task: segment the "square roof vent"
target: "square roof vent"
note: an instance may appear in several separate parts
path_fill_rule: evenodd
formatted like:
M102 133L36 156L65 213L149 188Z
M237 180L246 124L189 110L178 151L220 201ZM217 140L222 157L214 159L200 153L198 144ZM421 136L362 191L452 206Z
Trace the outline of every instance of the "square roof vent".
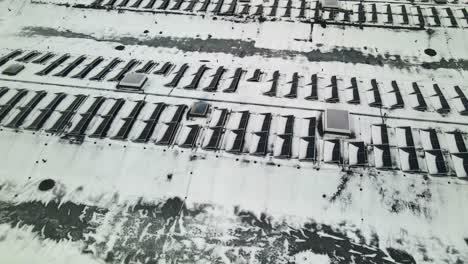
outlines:
M210 105L204 102L195 102L190 109L188 114L192 117L205 117L207 116Z
M127 73L119 83L118 82L117 88L121 89L140 90L142 89L148 78L145 74L137 73Z
M340 7L339 1L337 0L320 0L321 3L323 8L339 9Z
M338 134L343 134L348 135L352 132L350 130L350 125L349 112L345 110L331 109L326 109L325 113L324 122L324 129L325 133Z
M6 68L4 69L2 73L5 75L14 76L21 72L25 67L24 65L15 63L10 65Z

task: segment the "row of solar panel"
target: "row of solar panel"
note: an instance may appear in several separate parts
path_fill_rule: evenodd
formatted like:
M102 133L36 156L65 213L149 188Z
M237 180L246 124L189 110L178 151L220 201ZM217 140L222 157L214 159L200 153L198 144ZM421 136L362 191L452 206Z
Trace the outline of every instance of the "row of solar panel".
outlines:
M438 6L406 4L376 3L369 3L361 2L357 3L353 1L340 1L341 5L341 9L337 10L333 9L324 9L317 6L314 11L315 13L314 17L316 21L321 21L332 24L358 24L364 26L372 26L383 25L387 26L412 27L422 28L427 27L439 27L443 26L456 28L459 27L463 28L468 26L468 12L466 8L460 7Z
M226 1L222 0L215 1L207 0L120 0L97 0L88 7L97 8L107 8L154 10L177 12L210 12L217 15L228 16L244 15L248 16L293 18L302 20L307 19L317 22L329 23L332 21L336 24L358 24L362 26L371 26L380 25L404 27L416 27L420 28L445 26L452 27L468 27L468 12L466 8L461 8L446 6L445 7L425 5L385 3L370 3L350 1L340 1L340 9L323 8L319 1L308 1L304 0L296 1L288 0L284 1L276 0L267 2L261 1L253 3L243 3L237 0Z
M308 100L321 100L332 103L339 102L340 98L351 104L361 104L361 93L365 94L367 104L372 107L405 108L405 102L403 98L407 98L408 104L414 109L420 111L434 110L442 114L451 112L453 108L462 115L468 115L468 101L466 93L460 86L454 86L453 91L447 90L450 94L449 98L443 93L441 87L437 84L432 84L432 88L424 88L428 91L423 93L418 83L414 82L406 88L407 92L403 92L396 81L391 81L389 86L374 79L369 80L369 83L359 82L356 77L351 78L349 84L345 83L336 76L331 76L329 81L316 74L312 74L306 88L311 92L304 98ZM103 67L97 68L104 61L104 57L96 57L84 67L72 75L72 78L86 78L94 69L98 70L89 80L102 80L112 72L123 60L116 58L112 59ZM19 62L46 63L56 55L52 53L43 54L38 51L27 52L22 56L23 51L15 50L0 58L0 66L17 57ZM132 71L139 73L148 73L158 66L157 62L150 60L143 64L135 59L131 59L112 77L107 80L112 81L120 81L128 73ZM216 70L207 86L201 90L211 92L217 91L227 69L220 65ZM228 93L236 92L242 79L246 75L246 71L238 67L231 76L229 85L221 91ZM198 89L202 80L210 68L205 65L200 65L189 83L183 86L184 89ZM66 77L87 59L86 55L81 55L55 73L53 76ZM43 69L36 74L40 75L48 75L69 59L72 55L64 54L51 62ZM186 63L179 67L165 87L178 87L190 66ZM275 71L272 75L270 89L262 94L274 97L278 96L281 75L279 71ZM296 72L292 76L288 93L284 94L284 98L298 98L300 75ZM168 75L170 71L177 67L173 63L167 62L152 73L159 75ZM256 69L246 81L251 82L260 82L261 76L265 74L260 69ZM345 94L340 97L340 93Z
M0 92L0 121L4 127L15 129L23 128L27 130L44 130L48 133L60 135L74 142L80 142L87 136L91 138L109 138L117 140L125 140L130 139L135 142L154 142L159 145L176 145L187 148L200 147L205 150L224 150L231 153L245 153L262 156L269 154L277 158L296 158L306 160L346 164L350 166L374 166L380 169L390 169L399 168L404 171L425 172L432 174L447 174L454 171L460 177L466 177L468 166L467 135L459 131L444 133L446 148L441 148L442 144L439 138L443 134L433 129L412 129L408 127L391 128L381 124L371 126L369 142L363 137L351 141L333 138L329 139L322 137L321 127L316 116L308 118L297 118L292 115L274 115L270 113L252 113L248 111L232 111L214 108L208 121L203 119L204 123L182 122L182 118L186 109L186 105L167 105L163 103L150 104L145 101L130 101L101 97L90 98L81 94L72 96L61 93L51 95L44 91L29 92L23 89L17 90L2 88ZM146 105L150 105L149 110L142 114ZM125 111L122 110L125 104L130 105Z

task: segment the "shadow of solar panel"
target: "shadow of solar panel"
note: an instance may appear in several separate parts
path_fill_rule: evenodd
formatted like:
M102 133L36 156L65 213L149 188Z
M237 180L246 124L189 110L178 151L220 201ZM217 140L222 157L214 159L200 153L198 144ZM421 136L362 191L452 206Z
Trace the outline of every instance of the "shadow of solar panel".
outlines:
M86 95L81 95L81 94L75 96L75 100L69 105L67 109L61 112L61 116L60 117L51 128L47 130L47 132L52 133L60 133L64 131L75 114L80 105L85 101L87 97Z
M184 112L187 107L186 105L179 105L175 113L170 122L168 122L164 123L168 126L163 136L156 144L161 145L171 145L175 136L177 130L180 122L182 118Z
M112 78L111 78L107 81L121 81L128 72L129 72L136 66L141 62L137 61L139 60L131 59L121 70L117 75Z
M10 60L22 54L22 51L20 50L15 50L7 54L0 58L0 66L2 66Z
M307 85L311 85L311 94L308 96L304 98L307 100L317 100L318 98L318 79L317 74L313 74L311 77L311 83Z
M117 133L112 139L123 140L127 139L128 136L133 126L136 121L138 116L145 104L145 101L137 101L136 105L134 107L128 117L123 118L124 122L124 123Z
M161 115L161 114L166 106L164 103L157 103L155 108L149 119L144 121L146 124L139 136L133 141L136 142L140 142L140 143L144 142L148 142L152 135Z
M183 143L179 145L180 147L189 148L194 148L196 143L197 138L200 130L200 126L198 125L189 125L190 130L186 138Z
M20 108L20 111L6 127L15 128L17 128L21 126L26 118L37 105L46 95L47 93L44 91L38 91L34 97L23 107Z
M74 128L68 134L67 132L67 136L71 138L75 138L79 140L82 140L85 134L85 132L89 125L91 121L98 111L102 105L104 103L105 99L104 97L96 97L93 103L87 110L85 113L81 114L81 118L80 120Z
M389 145L388 128L386 124L374 124L373 126L377 127L379 130L380 142L379 142L376 144L373 142L375 145Z
M73 78L77 78L82 79L86 77L89 73L91 71L101 63L104 59L101 57L96 57L92 62L87 65L79 72L75 75L71 77Z
M233 74L232 80L228 88L224 89L223 92L230 93L235 93L238 88L239 83L241 78L244 71L243 72L242 68L237 68L235 71L234 76Z
M273 74L272 79L268 81L273 83L272 84L271 87L269 91L263 93L263 95L275 97L273 96L276 96L278 85L280 75L279 71L275 71Z
M19 89L16 94L3 105L0 106L0 123L8 114L20 101L25 95L26 97L27 91L24 89Z
M299 76L297 72L295 72L292 77L292 79L289 83L291 84L290 92L283 97L290 98L295 98L297 97L297 93L299 82Z
M47 120L52 114L55 110L57 106L61 103L66 96L64 93L57 93L55 98L46 106L46 108L40 110L41 113L38 116L29 126L24 129L33 130L38 130L42 128L44 124Z
M158 65L158 63L153 61L154 60L149 60L147 63L140 68L135 71L137 73L141 73L148 74L154 67Z
M223 66L219 66L212 78L213 77L209 85L205 88L202 89L205 91L210 91L208 92L216 91L218 88L219 83L223 75L226 70Z
M31 51L22 57L16 60L19 62L23 62L26 63L30 61L40 55L41 53L37 51Z
M32 62L32 63L37 64L42 64L46 62L55 56L55 54L48 52L50 53L47 53L33 61Z
M106 115L102 116L103 119L98 127L89 137L94 138L102 138L106 137L109 130L113 121L122 107L124 105L125 101L124 99L117 99L112 107L108 112Z
M184 75L186 71L189 67L187 63L186 63L182 65L179 70L175 75L171 82L168 83L163 86L170 87L176 87L179 83L181 79Z
M83 55L77 58L67 66L64 68L59 72L53 75L56 76L61 77L65 77L74 69L83 62L86 58L87 57Z
M89 79L92 80L96 80L98 81L104 79L109 72L113 70L116 66L122 62L123 61L118 58L115 58L98 73L94 76Z
M41 76L49 74L49 73L55 69L69 58L70 58L70 56L69 54L65 54L63 55L50 64L45 68L42 70L36 73L36 75L41 75Z

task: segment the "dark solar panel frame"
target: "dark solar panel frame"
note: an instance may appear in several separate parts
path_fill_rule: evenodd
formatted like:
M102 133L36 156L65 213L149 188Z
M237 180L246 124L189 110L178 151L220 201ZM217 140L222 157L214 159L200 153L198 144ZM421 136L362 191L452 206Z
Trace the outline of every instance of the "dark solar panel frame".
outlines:
M182 144L179 145L179 147L188 148L194 148L195 146L198 135L201 128L200 126L195 124L196 125L188 125L187 127L191 128L187 136L187 137Z
M254 155L260 155L264 156L267 152L268 142L269 137L272 118L272 114L270 113L264 113L266 114L261 114L265 116L265 117L263 122L261 131L255 132L253 133L256 135L260 137L259 141L257 145L256 150L253 154Z
M48 74L58 67L59 66L64 62L71 57L69 54L64 54L46 67L42 70L36 73L36 75L40 75L43 76Z
M20 111L6 127L13 128L19 128L27 117L32 111L46 95L47 93L44 91L38 91L34 97L24 106L20 107Z
M26 54L22 57L17 59L16 61L21 62L27 63L41 54L41 53L35 50L33 50Z
M72 62L67 66L53 76L62 77L66 77L69 73L83 62L86 58L86 56L82 55L81 55Z
M263 93L263 95L275 97L273 96L276 96L277 91L279 83L279 79L280 75L279 71L275 71L273 74L272 79L268 81L272 82L272 83L271 87L269 91Z
M235 93L238 88L240 80L244 71L242 68L237 68L232 78L232 80L228 88L224 89L223 92L228 93Z
M219 83L223 75L226 70L223 66L219 66L212 78L213 77L209 85L205 88L202 89L205 91L207 91L212 92L217 90L218 88Z
M162 75L164 75L168 73L169 71L173 66L173 64L169 62L167 62L161 66L161 68L153 72L153 74Z
M92 138L102 138L106 137L112 123L123 106L125 102L125 100L121 98L117 99L112 107L108 112L108 113L102 116L103 119L97 129L88 137Z
M170 87L177 87L180 81L189 67L187 63L185 63L180 67L178 72L177 72L172 80L168 83L163 86Z
M62 93L57 93L55 98L44 108L39 111L41 112L39 115L29 126L24 129L33 130L37 130L41 129L47 120L52 114L55 110L57 106L61 103L66 96L66 94Z
M239 153L243 151L245 140L245 135L250 115L249 111L243 111L242 114L239 124L238 128L231 131L236 134L236 138L235 139L232 148L227 152L235 153Z
M61 112L61 116L60 117L51 128L47 130L47 132L52 133L60 133L64 131L69 124L69 123L76 113L77 110L84 101L86 100L87 96L85 95L80 94L75 96L75 100L69 105L67 109Z
M288 94L284 95L285 98L297 98L297 92L299 84L299 74L296 72L295 72L292 77L292 79L289 83L291 84L290 90Z
M10 60L22 54L22 51L18 49L19 50L15 50L5 55L0 58L0 66L2 66Z
M98 73L94 76L89 79L92 80L99 81L103 79L107 76L107 74L111 71L119 64L123 61L118 58L115 58L110 62Z
M128 136L136 121L138 116L143 108L145 106L146 102L142 100L136 102L136 104L129 115L127 117L123 118L124 122L124 123L121 127L117 133L112 139L123 140L127 139Z
M176 132L178 128L184 112L187 107L186 105L178 105L178 107L175 113L170 122L165 122L165 124L169 126L168 127L162 137L156 144L161 145L171 145L175 137Z
M73 78L83 79L84 78L96 67L103 61L104 61L103 57L100 56L96 58L82 69L82 70L72 77Z
M27 94L27 90L23 89L19 89L15 95L11 98L3 105L0 106L0 123L9 113L21 100Z
M55 54L50 52L48 53L47 53L33 61L32 62L32 63L37 64L42 64L48 61L52 58L55 57Z
M86 112L81 114L81 118L73 129L68 133L67 134L68 137L74 137L78 139L82 139L84 137L86 129L87 129L91 121L97 113L100 108L106 99L103 97L95 97L95 101L93 103L88 109Z
M158 63L152 60L150 60L140 68L135 71L137 73L141 73L148 74L154 67L158 65Z
M139 61L135 59L131 59L114 77L109 79L108 81L121 81L125 76L128 72L129 72L136 66L141 63Z
M307 100L317 100L318 98L318 79L317 74L312 74L311 79L311 83L308 85L311 85L311 94L308 96L304 98Z
M164 110L166 106L164 103L157 103L155 108L150 117L150 118L144 121L146 124L139 136L133 141L136 142L140 142L138 143L148 142L152 135L161 115L161 114Z

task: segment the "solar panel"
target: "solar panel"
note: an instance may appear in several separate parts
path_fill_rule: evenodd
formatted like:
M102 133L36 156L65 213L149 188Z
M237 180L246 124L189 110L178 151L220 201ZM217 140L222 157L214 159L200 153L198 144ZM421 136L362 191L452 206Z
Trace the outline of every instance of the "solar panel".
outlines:
M442 113L446 113L450 111L450 107L440 88L438 84L433 84L434 91L436 92L435 96L436 96L439 98L440 102L440 108L436 109L437 112Z
M6 102L6 104L0 106L0 121L2 121L15 106L25 95L26 97L27 91L24 89L20 89L13 97Z
M375 149L374 153L376 154L376 164L375 164L377 168L392 168L392 159L389 145L374 145Z
M339 100L338 93L337 78L336 76L332 76L331 79L331 84L327 87L330 87L331 91L330 96L324 100L327 102L331 102L329 103L338 102Z
M85 78L90 71L91 71L97 66L104 60L103 58L99 56L99 57L96 58L78 73L75 75L71 77L73 78L77 78L81 79Z
M373 95L373 102L372 100L369 104L369 106L376 107L381 107L382 105L382 101L378 85L376 80L372 78L371 83L372 88L369 90L367 91L371 91Z
M283 17L290 17L291 15L292 2L293 1L289 0L288 1L285 7L286 9L284 14Z
M130 0L124 0L117 6L122 7L124 7L128 4Z
M448 172L443 154L441 150L427 150L429 151L425 151L426 155L426 163L430 174L445 174Z
M182 5L184 1L185 0L176 0L176 2L172 8L170 9L173 10L179 10Z
M107 136L108 131L110 128L113 121L124 104L126 100L119 98L121 99L117 99L112 107L108 112L108 113L102 116L103 119L98 127L89 137L94 138L103 138Z
M9 91L9 88L5 87L0 87L0 98Z
M67 66L64 68L59 72L53 75L56 76L61 77L65 77L74 69L86 59L86 56L82 55L77 58Z
M116 0L109 0L107 4L104 5L108 6L112 6L118 1Z
M123 61L118 58L115 58L98 73L94 76L89 79L92 80L96 80L98 81L104 79L107 74L119 64Z
M158 66L158 63L153 61L154 60L149 60L147 63L140 68L135 71L137 73L144 73L146 74L150 72L157 64Z
M75 137L78 139L82 139L91 121L98 111L102 105L104 103L105 99L104 97L96 97L93 103L87 110L85 113L81 114L81 119L73 129L73 130L66 134L70 137Z
M268 81L272 82L272 84L270 90L262 94L268 96L272 96L272 97L276 96L278 85L280 75L279 71L275 71L273 74L272 79Z
M455 131L454 133L453 131L454 139L459 153L460 152L468 152L467 147L465 144L463 136L461 132L457 131Z
M168 122L164 123L168 126L163 136L156 144L161 145L171 145L173 141L176 132L183 115L183 113L187 107L186 105L179 105L175 113L170 122Z
M26 118L37 105L46 95L47 93L44 91L38 91L34 97L23 107L20 108L20 111L6 127L15 128L17 128L21 126Z
M218 149L221 137L224 131L224 126L226 122L228 111L227 109L217 109L217 111L221 111L221 112L217 121L216 122L215 126L210 127L207 129L211 129L213 132L206 146L205 145L203 149L214 150Z
M324 140L323 153L323 161L326 162L338 163L341 161L340 144L340 140L336 139L327 139L329 140Z
M263 5L259 4L258 6L257 4L257 9L253 15L256 16L262 16L263 14L263 9L264 9Z
M409 24L409 19L408 14L406 8L406 6L405 5L401 5L401 12L402 20L403 18L402 24Z
M237 68L235 71L234 76L233 74L232 80L228 88L224 89L223 92L230 93L232 93L236 91L238 87L240 80L244 71L243 72L242 68Z
M300 8L299 16L298 14L297 18L305 18L306 4L306 0L301 0L301 4L299 10Z
M414 109L420 111L426 111L427 109L427 105L423 96L417 83L413 81L412 85L414 92L409 94L413 94L416 95L418 103L418 106L415 106Z
M139 60L131 59L121 70L117 75L107 81L121 81L128 72L129 72L136 66L141 62L137 61Z
M186 71L189 67L187 63L185 63L180 67L178 72L175 75L171 82L168 83L163 86L170 87L176 87L179 83L181 79L184 75Z
M60 133L68 126L71 119L72 119L80 105L82 104L87 97L86 95L81 95L81 94L75 96L75 100L69 105L67 109L61 112L61 116L60 117L52 127L52 128L48 129L47 132L52 133Z
M236 134L236 135L234 142L231 149L228 151L232 152L236 152L237 153L242 151L244 146L245 136L246 129L249 121L250 113L247 111L243 111L242 114L239 124L238 128L232 131Z
M10 54L4 55L4 56L0 58L0 66L2 66L10 60L17 56L18 56L23 52L20 50L15 50L9 53Z
M148 9L152 9L156 1L157 0L150 0L146 6L144 8Z
M48 74L55 69L61 64L69 58L70 58L70 56L69 54L65 54L63 55L50 64L45 68L42 70L36 73L38 75L46 75Z
M165 64L161 66L161 68L155 71L154 74L160 75L164 75L168 73L171 68L172 68L173 64L169 62L166 62Z
M36 51L32 51L28 53L22 57L18 59L17 60L17 61L26 63L33 59L34 58L41 54L40 52Z
M307 100L317 100L318 98L318 79L317 74L313 74L311 77L311 83L308 85L311 85L311 94L308 96L304 98Z
M135 1L133 5L130 6L133 8L138 8L141 4L143 1L144 0L138 0L136 1Z
M168 6L170 2L170 0L163 0L163 1L159 7L158 8L158 9L163 10L167 9Z
M195 6L198 2L198 0L191 0L189 4L184 10L185 11L193 12L193 10Z
M218 0L215 7L212 11L213 13L218 14L220 13L224 3L224 0Z
M262 73L260 69L256 69L253 74L252 77L249 78L245 81L252 82L259 82L260 80L260 78Z
M206 12L208 7L211 2L210 0L204 0L203 4L202 5L198 11L201 12Z
M260 137L255 152L252 154L257 155L266 155L268 142L270 126L271 126L272 114L270 113L266 113L264 114L264 118L261 130L262 131L254 132L254 134Z
M195 147L196 140L200 130L200 126L198 125L189 125L190 131L189 132L183 143L180 145L179 145L180 147L191 148Z
M137 101L136 105L134 107L128 117L123 118L124 122L124 123L117 133L112 139L114 139L123 140L127 138L138 116L145 104L145 101L140 100L142 101Z
M57 93L55 98L46 106L46 108L40 110L41 112L39 115L26 129L33 130L39 130L44 124L54 111L58 105L62 102L66 95L62 93Z
M240 13L238 14L243 15L249 15L250 13L250 7L252 7L248 4L244 4L242 9Z
M153 133L161 114L166 106L164 103L157 103L155 108L149 119L144 121L146 124L144 128L140 134L134 141L137 142L148 142L150 138Z
M297 97L297 93L299 82L299 76L297 72L295 72L292 77L292 80L288 83L291 83L291 87L289 93L284 96L284 97L289 98L295 98Z
M400 148L400 157L402 165L402 170L405 171L419 171L419 165L416 150L414 147L402 147L404 148Z
M200 66L197 71L194 75L194 77L191 82L191 83L183 87L186 89L195 89L197 88L202 77L205 72L205 71L209 69L206 65L205 66L204 64Z
M55 56L56 55L50 52L45 54L41 57L40 57L37 59L33 61L32 62L32 63L37 64L42 64L46 62Z
M208 92L216 91L218 88L218 86L222 76L226 70L223 66L219 66L212 78L213 77L210 83L207 87L202 90L206 91L210 91Z
M431 7L432 15L435 25L436 26L440 26L441 24L438 11L437 10L435 7Z
M390 107L394 108L400 108L404 107L404 102L401 94L400 89L396 81L393 80L391 83L393 90L392 92L395 94L396 102L395 104Z

